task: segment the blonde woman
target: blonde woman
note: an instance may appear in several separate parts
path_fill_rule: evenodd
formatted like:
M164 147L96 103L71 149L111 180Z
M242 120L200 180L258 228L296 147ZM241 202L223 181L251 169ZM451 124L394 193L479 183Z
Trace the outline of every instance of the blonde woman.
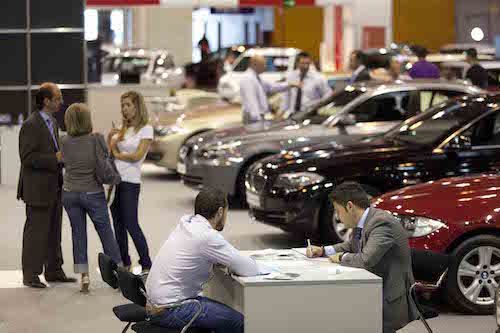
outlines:
M92 134L92 124L91 117L88 107L84 104L73 104L67 109L64 120L68 135L63 138L62 147L65 169L62 198L64 207L69 217L72 229L74 267L75 273L82 273L81 292L87 292L90 284L87 250L87 232L86 217L89 215L100 238L105 253L111 257L118 264L122 266L122 262L118 245L112 231L103 185L98 183L96 176L96 167L97 155L103 157L105 152L96 146L97 140L105 144L103 135L97 134Z
M149 123L149 119L143 96L139 93L133 91L125 93L121 97L122 127L118 130L111 130L108 136L108 146L115 157L116 165L122 180L116 187L114 200L111 206L111 211L113 219L116 238L121 251L121 257L126 268L130 269L132 265L128 249L128 232L132 238L140 258L139 262L144 273L149 271L152 265L146 240L138 221L138 206L141 183L141 168L154 136L153 128Z

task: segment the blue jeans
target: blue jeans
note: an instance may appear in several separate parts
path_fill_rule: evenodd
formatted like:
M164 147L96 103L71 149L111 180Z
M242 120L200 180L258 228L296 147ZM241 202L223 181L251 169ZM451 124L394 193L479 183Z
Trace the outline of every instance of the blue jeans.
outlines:
M138 204L140 189L140 184L122 182L116 186L115 193L115 198L111 206L111 212L113 219L116 238L119 246L122 260L125 266L131 266L131 261L128 249L128 241L127 230L131 236L137 250L140 258L139 262L143 269L150 269L152 265L146 240L138 221Z
M244 333L244 315L227 306L205 297L200 297L195 298L201 302L202 306L202 311L190 327L208 329L213 329L217 333ZM198 304L188 304L181 307L172 309L160 317L153 317L151 322L162 327L180 329L189 322L199 309Z
M89 215L100 238L105 254L111 257L113 261L118 264L122 262L117 242L115 238L111 227L109 213L104 191L92 193L63 191L62 198L64 207L70 219L72 229L73 251L75 273L89 273L87 251L87 214Z

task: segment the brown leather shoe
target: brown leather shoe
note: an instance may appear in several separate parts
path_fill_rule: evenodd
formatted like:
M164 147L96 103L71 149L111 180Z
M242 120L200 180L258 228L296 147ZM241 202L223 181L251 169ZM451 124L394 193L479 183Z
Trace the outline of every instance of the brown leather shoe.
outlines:
M61 272L53 273L49 273L45 274L45 277L48 282L53 282L72 283L77 282L77 279L68 277L66 275L63 271L59 271Z
M23 279L23 284L31 288L41 289L48 288L46 287L48 286L41 282L37 275L30 278L32 279Z

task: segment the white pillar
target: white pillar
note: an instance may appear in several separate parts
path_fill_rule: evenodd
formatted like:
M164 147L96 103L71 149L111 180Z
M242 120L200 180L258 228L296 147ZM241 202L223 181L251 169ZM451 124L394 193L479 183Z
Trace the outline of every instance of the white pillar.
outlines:
M134 8L133 27L133 36L134 46L140 47L165 49L171 51L174 56L175 64L182 65L191 61L192 49L191 40L192 42L192 8L171 8L149 7L144 7L140 8Z
M321 45L320 54L321 66L322 70L327 72L335 69L335 6L331 4L324 7L323 12L323 34L324 38Z

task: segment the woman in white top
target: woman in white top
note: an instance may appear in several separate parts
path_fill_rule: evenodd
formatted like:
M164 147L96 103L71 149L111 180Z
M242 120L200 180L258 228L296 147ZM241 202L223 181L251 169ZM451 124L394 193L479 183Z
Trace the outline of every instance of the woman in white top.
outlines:
M130 234L140 257L139 262L144 273L150 270L152 264L146 239L138 223L138 206L141 181L141 168L154 136L153 128L149 123L149 118L143 96L139 93L132 91L121 95L122 127L118 130L112 129L108 136L108 145L114 156L116 165L121 177L121 183L116 186L115 198L111 206L111 211L113 219L116 239L120 248L121 256L124 266L130 270L132 264L128 250L128 239L127 232Z

